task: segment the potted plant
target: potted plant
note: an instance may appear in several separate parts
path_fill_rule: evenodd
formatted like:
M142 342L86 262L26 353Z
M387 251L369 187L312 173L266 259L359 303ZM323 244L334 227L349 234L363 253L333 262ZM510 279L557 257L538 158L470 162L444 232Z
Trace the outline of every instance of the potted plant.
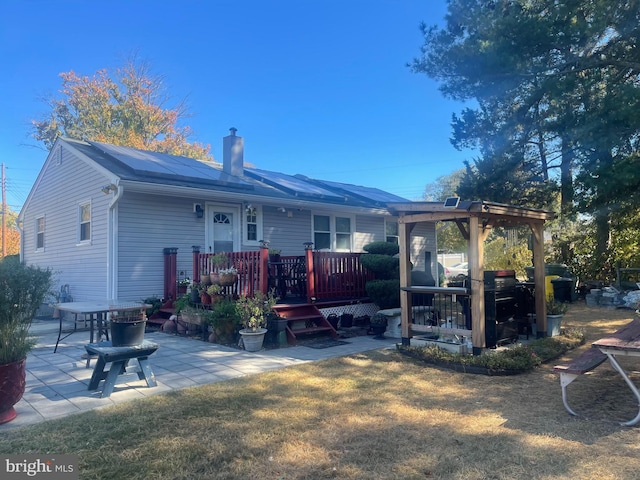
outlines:
M547 301L546 305L547 315L547 335L552 337L560 335L561 331L561 322L563 315L567 312L568 308L567 304L552 299Z
M240 323L243 328L239 332L242 337L245 350L250 351L259 351L262 347L266 331L267 315L272 311L272 307L276 304L277 299L271 290L267 295L261 292L256 292L253 297L244 295L240 296L236 302L236 310Z
M237 271L235 267L232 266L228 268L221 268L218 273L219 273L219 284L222 286L232 286L237 282L238 278Z
M370 331L375 335L374 338L377 339L384 339L384 332L386 331L388 320L386 316L379 313L377 313L370 317Z
M224 298L212 306L211 310L204 313L205 321L209 326L210 332L209 341L224 344L234 344L237 340L236 336L238 327L240 323L235 303L232 299Z
M143 342L146 324L146 316L143 309L139 313L129 311L121 314L117 311L113 311L109 312L110 327L111 335L111 342L113 347L130 346L140 345Z
M204 292L204 297L200 297L204 299L203 304L205 300L209 304L215 303L222 292L222 286L219 284L213 284L208 286Z
M191 283L191 281L188 277L178 281L177 289L177 293L179 294L183 294L187 293L187 290Z
M23 397L26 383L26 356L36 344L36 339L28 335L32 320L43 301L50 293L52 274L50 270L26 265L20 262L17 256L9 256L0 262L0 424L13 420L17 414L13 406Z
M219 284L219 269L224 268L228 265L228 259L227 255L223 253L213 255L209 260L210 262L210 280L212 284Z
M273 263L276 262L280 262L281 249L269 249L268 253L269 257L269 262Z

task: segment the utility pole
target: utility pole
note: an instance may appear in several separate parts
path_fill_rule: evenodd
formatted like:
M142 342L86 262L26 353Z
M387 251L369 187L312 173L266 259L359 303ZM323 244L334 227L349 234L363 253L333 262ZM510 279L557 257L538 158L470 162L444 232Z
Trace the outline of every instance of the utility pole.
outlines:
M1 178L2 200L2 243L1 241L2 256L3 260L6 256L6 214L7 210L6 199L5 173L5 165L6 164L2 163L1 168Z

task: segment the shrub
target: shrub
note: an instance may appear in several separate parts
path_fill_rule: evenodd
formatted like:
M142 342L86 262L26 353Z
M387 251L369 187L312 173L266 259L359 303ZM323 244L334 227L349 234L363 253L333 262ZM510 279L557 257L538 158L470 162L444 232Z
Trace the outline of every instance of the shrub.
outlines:
M29 337L29 330L33 318L44 300L50 293L52 274L50 270L32 266L27 266L16 258L7 258L0 262L0 364L5 364L20 360L25 357L35 344L35 339Z
M415 347L398 345L397 347L400 352L429 363L464 371L481 369L488 374L507 374L522 373L532 369L547 361L551 360L584 343L584 334L578 330L567 330L561 336L538 339L527 345L518 345L502 350L485 352L481 355L467 355L452 353L436 346L422 347Z
M364 267L376 273L376 277L380 279L392 279L399 278L399 259L396 257L378 254L361 255L361 262Z
M363 248L365 251L371 254L376 254L380 255L393 256L399 254L399 245L395 243L378 241L379 242L373 242L366 245Z
M365 287L367 294L376 305L381 309L395 308L400 305L400 284L399 280L374 280L366 283Z

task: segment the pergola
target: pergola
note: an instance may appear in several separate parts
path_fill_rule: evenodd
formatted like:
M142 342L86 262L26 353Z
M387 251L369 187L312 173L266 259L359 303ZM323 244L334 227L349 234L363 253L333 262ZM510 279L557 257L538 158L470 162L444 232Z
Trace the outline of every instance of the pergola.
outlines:
M529 225L533 235L533 264L535 269L534 278L535 285L545 285L544 242L544 222L555 218L555 214L548 211L481 201L463 201L453 198L444 202L420 202L392 203L387 206L398 216L400 257L401 319L402 345L410 345L412 304L411 293L405 288L411 286L411 233L416 224L423 222L454 221L468 244L472 329L473 354L480 354L485 346L484 263L484 243L492 227L507 227L517 225ZM535 305L537 337L547 337L547 327L545 293L544 288L535 288Z

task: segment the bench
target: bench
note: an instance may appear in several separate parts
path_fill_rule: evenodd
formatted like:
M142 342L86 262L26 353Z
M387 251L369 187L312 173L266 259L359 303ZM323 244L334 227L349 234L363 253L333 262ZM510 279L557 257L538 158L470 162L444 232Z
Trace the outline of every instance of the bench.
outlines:
M564 365L558 365L554 367L554 371L560 374L560 381L562 392L562 397L563 403L567 411L574 416L578 415L568 405L567 393L566 389L568 385L581 375L591 371L604 362L608 357L598 349L592 347L588 349L569 363Z
M158 349L158 344L145 340L141 344L133 346L112 347L111 342L103 342L85 345L85 349L90 356L95 354L98 358L87 390L96 390L101 380L105 380L101 396L103 398L109 397L113 391L116 381L119 376L130 372L126 371L129 360L136 358L139 364L140 369L137 373L139 380L145 380L148 387L155 387L157 384L149 363L148 357ZM104 369L107 363L111 363L110 369L105 371Z
M562 392L563 403L567 411L574 416L579 416L576 412L569 407L567 396L567 386L573 382L576 378L593 370L606 360L609 357L598 348L592 346L580 355L567 364L554 366L554 371L560 374L560 381ZM640 334L640 324L636 319L606 338L611 342L626 342L638 337Z

